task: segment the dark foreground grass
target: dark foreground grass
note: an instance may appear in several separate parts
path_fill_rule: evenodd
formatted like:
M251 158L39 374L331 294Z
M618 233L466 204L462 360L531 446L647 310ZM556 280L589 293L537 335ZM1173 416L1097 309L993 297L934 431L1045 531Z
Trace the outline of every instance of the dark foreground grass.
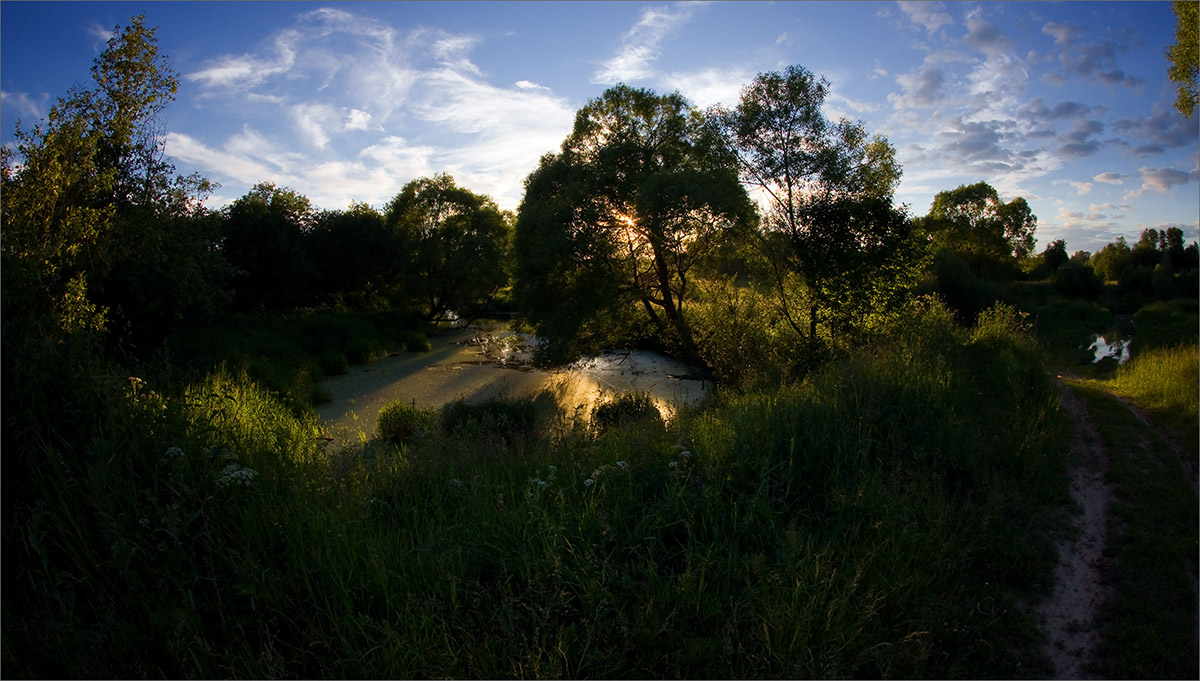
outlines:
M1065 444L1055 390L1041 370L1037 348L1011 308L983 314L975 329L959 330L943 308L916 310L884 343L824 369L802 383L750 394L725 394L703 410L681 413L669 423L641 418L602 431L559 417L513 435L495 426L510 415L542 414L544 402L476 410L458 406L395 442L381 439L332 451L313 420L296 414L244 374L215 372L176 397L162 397L135 380L111 385L110 407L84 448L46 441L32 473L35 492L5 513L2 671L7 676L166 677L1006 677L1046 676L1034 619L1021 604L1047 592L1055 560L1050 513L1066 501Z
M1104 608L1100 667L1097 671L1105 678L1198 678L1196 566L1199 527L1197 495L1173 450L1125 406L1106 393L1098 382L1071 382L1072 388L1084 399L1109 453L1109 478L1115 492L1111 507L1106 556L1115 598Z

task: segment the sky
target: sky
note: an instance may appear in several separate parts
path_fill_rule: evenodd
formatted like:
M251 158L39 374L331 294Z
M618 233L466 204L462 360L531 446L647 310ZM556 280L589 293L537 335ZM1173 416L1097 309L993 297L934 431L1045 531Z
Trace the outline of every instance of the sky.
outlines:
M217 209L265 181L297 190L319 208L344 209L356 201L382 208L410 180L447 171L461 186L492 197L502 209L518 209L525 179L544 154L558 150L579 108L618 82L663 93L678 91L699 108L737 104L740 90L758 74L798 65L829 81L826 116L861 121L870 133L887 136L904 171L896 196L913 215L925 215L938 192L985 180L1007 201L1024 196L1037 216L1039 251L1053 239L1065 239L1069 251L1096 251L1121 235L1134 242L1143 229L1181 227L1189 242L1200 235L1200 117L1186 119L1173 108L1177 88L1166 76L1165 48L1173 41L1175 19L1169 2L461 2L5 2L0 3L0 143L11 145L16 124L31 128L72 85L90 85L90 67L116 26L143 12L181 83L175 100L163 114L165 151L181 174L197 172L221 185L207 203Z

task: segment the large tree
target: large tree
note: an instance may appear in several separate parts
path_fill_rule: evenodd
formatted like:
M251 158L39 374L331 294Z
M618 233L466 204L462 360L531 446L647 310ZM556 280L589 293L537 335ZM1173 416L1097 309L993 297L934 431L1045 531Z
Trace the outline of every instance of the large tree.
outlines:
M920 223L936 248L950 250L967 262L977 275L992 277L1010 276L1018 271L1018 263L1032 252L1034 246L1037 218L1023 197L1018 197L1007 203L1002 202L997 191L984 181L971 185L963 185L936 195L929 214Z
M386 213L386 225L397 237L405 258L405 283L408 295L420 305L431 319L442 318L449 310L470 317L495 297L508 283L508 254L511 231L509 221L491 199L458 186L449 174L440 174L430 178L421 178L409 182L389 204Z
M883 136L870 136L860 122L828 120L821 111L830 85L802 67L792 65L782 72L762 73L743 90L737 107L719 113L737 154L745 184L760 192L767 209L761 245L774 270L779 308L799 336L815 340L822 331L834 335L858 324L866 312L888 306L911 284L917 251L909 221L903 209L894 205L892 195L902 173L893 149Z
M550 344L551 354L561 357L642 335L651 338L691 359L699 357L686 309L693 294L692 269L730 232L753 222L753 208L737 177L736 162L722 141L720 131L678 93L664 95L619 84L588 103L576 115L574 127L557 154L547 154L527 180L516 228L517 277L515 293L523 314Z
M273 183L261 182L224 209L224 237L222 248L224 256L240 271L234 281L234 305L241 310L284 310L311 303L315 295L316 269L309 259L306 238L316 219L316 212L306 197L291 189L276 187Z
M217 235L199 203L214 186L199 176L178 176L164 157L159 115L175 94L179 81L158 48L154 30L137 15L124 28L118 27L92 68L92 88L74 87L52 107L46 121L26 130L17 124L15 148L0 148L0 200L3 216L4 325L28 324L26 331L54 337L104 329L113 311L143 324L161 321L181 310L210 309L221 303L223 282L230 272L214 248Z

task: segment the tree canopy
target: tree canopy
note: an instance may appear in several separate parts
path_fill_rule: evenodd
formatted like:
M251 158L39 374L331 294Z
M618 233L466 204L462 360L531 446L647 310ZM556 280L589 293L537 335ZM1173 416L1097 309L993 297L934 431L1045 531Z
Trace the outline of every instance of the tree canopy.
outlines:
M949 249L965 260L977 275L998 277L1015 271L1019 261L1029 255L1034 247L1037 218L1023 197L1018 197L1007 203L1002 202L997 191L985 181L970 185L963 185L936 195L929 214L922 220L922 227L937 248Z
M410 181L389 204L386 213L386 225L396 236L405 259L404 285L409 296L419 302L431 320L439 318L449 311L470 315L492 299L508 282L509 221L491 199L458 186L448 173Z
M792 328L802 336L815 340L822 322L827 330L844 329L869 309L882 309L912 282L917 250L910 223L903 209L894 205L892 196L902 174L893 149L884 136L870 136L860 122L826 120L821 110L828 91L828 82L795 65L779 72L761 74L743 90L737 107L719 114L736 153L743 181L752 188L763 191L766 207L761 244L775 274L779 305Z
M587 104L577 113L574 127L557 154L547 154L527 180L516 228L517 279L514 293L521 308L539 334L551 341L550 355L563 356L641 334L694 359L696 348L686 309L693 292L690 277L694 268L723 238L753 221L754 210L736 174L736 164L718 130L678 94L658 95L654 91L618 85Z
M1191 118L1200 99L1200 4L1192 0L1176 0L1173 4L1173 10L1176 16L1175 42L1167 48L1166 55L1169 63L1168 72L1169 78L1178 84L1178 94L1175 106L1185 117Z

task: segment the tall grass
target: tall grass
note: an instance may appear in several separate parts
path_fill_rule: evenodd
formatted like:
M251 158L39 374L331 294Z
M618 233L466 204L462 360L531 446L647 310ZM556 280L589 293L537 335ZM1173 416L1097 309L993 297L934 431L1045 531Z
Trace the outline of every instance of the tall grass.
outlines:
M667 424L645 418L602 430L544 412L545 402L449 408L435 426L395 442L379 439L331 451L315 425L240 372L217 372L170 399L139 385L113 393L109 420L86 445L65 453L48 446L36 479L43 493L5 523L4 670L11 676L602 677L1044 676L1033 619L1019 604L1046 589L1054 558L1047 511L1067 498L1056 394L1037 366L1037 352L1019 315L1005 307L982 315L975 329L960 330L943 307L927 304L881 343L790 386L722 397L703 410L680 413ZM497 424L520 420L522 436L507 436Z
M1198 404L1200 400L1200 346L1194 342L1171 347L1154 349L1139 353L1132 360L1118 369L1111 383L1115 391L1131 398L1146 408L1175 415L1191 424L1194 429L1200 422Z

